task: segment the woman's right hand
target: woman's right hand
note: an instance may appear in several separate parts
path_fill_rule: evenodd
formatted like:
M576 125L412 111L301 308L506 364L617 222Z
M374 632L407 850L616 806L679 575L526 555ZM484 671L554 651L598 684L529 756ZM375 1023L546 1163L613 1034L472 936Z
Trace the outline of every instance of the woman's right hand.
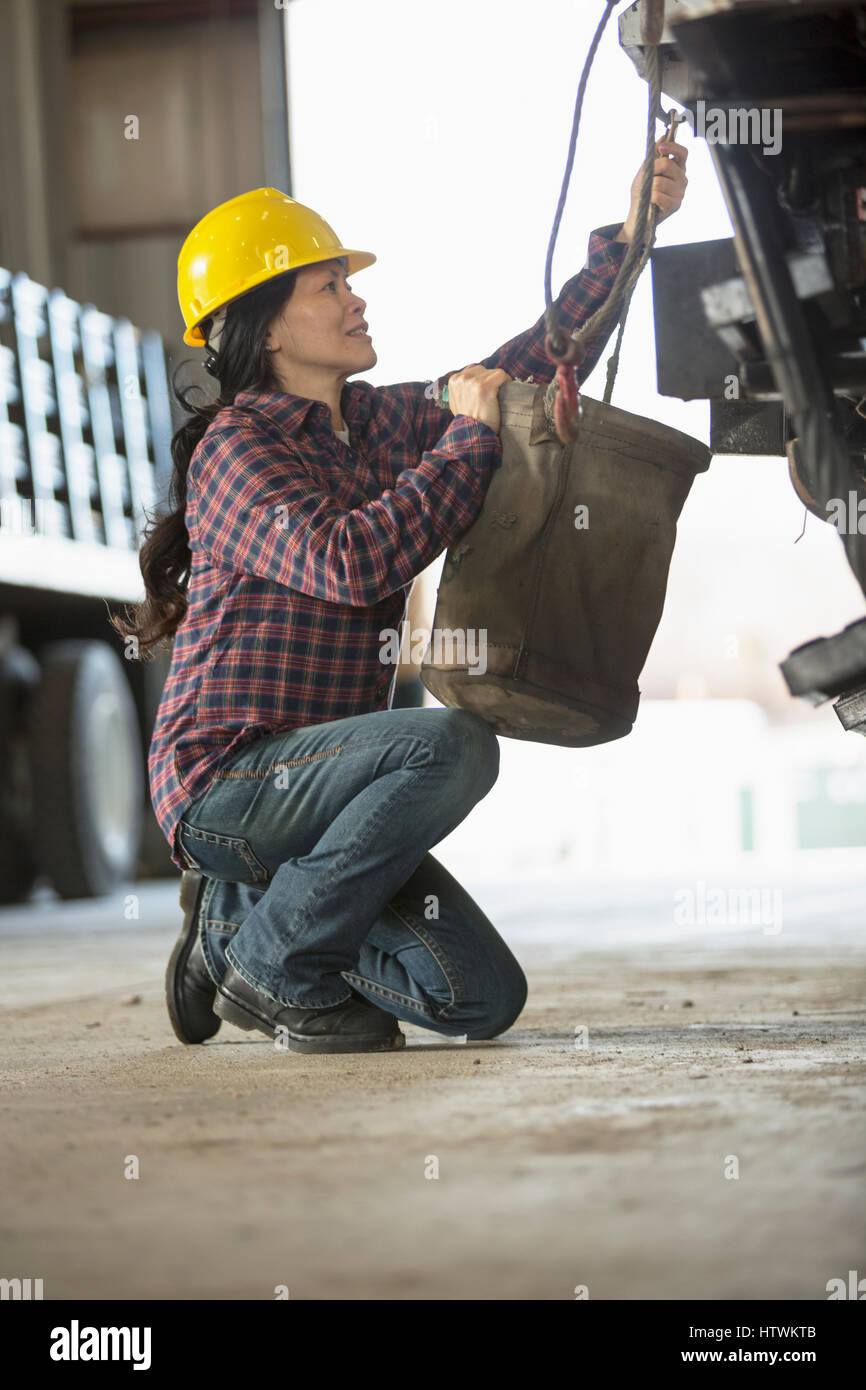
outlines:
M498 392L503 383L511 379L508 373L501 369L487 369L478 364L471 364L448 378L448 403L453 415L466 415L485 423L498 434L501 422Z

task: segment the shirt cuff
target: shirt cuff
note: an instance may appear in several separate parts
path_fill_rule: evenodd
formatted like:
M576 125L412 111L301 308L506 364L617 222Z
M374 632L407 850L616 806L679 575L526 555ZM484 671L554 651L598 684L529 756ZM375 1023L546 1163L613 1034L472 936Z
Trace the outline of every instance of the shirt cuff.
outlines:
M618 269L628 250L628 243L615 241L614 238L621 229L624 224L619 222L594 229L590 234L588 246L587 269L599 270L606 266Z
M435 446L435 450L451 453L478 468L498 467L502 460L502 450L501 435L486 423L470 416L454 416Z

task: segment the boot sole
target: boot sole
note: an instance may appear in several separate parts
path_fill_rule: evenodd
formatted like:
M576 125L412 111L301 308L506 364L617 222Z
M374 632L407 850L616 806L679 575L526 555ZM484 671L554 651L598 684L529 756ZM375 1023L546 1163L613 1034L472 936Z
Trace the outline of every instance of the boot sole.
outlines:
M278 1025L286 1031L290 1050L302 1053L376 1052L396 1050L405 1047L405 1036L399 1031L386 1037L323 1035L313 1037L292 1032L283 1025ZM255 1030L263 1031L272 1037L277 1037L277 1025L220 987L215 1000L214 1010L220 1018L246 1031Z
M191 1037L186 1034L181 1021L182 1015L179 985L190 953L195 943L196 930L193 925L194 915L204 884L203 876L195 880L182 877L179 898L179 903L184 913L184 923L169 960L165 975L166 1004L172 1028L179 1041L187 1045L196 1045L215 1035L220 1026L220 1020L215 1015L215 1027L202 1037Z

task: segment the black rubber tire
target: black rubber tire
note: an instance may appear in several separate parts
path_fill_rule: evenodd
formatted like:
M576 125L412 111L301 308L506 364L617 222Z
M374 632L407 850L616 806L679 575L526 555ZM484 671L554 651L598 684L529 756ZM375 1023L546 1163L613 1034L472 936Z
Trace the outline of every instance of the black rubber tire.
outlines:
M38 653L43 674L33 710L31 750L36 862L63 899L105 896L134 874L141 839L144 792L143 758L136 706L121 660L105 642L71 639L48 644Z
M11 904L26 900L39 874L33 852L32 789L29 756L29 723L33 702L40 678L40 667L34 656L23 647L12 645L0 652L0 904Z

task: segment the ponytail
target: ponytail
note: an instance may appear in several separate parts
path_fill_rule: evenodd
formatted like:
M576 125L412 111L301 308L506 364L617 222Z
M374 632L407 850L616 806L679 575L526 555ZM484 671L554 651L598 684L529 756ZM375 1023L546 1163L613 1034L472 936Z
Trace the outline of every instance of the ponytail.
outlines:
M260 285L229 304L219 341L219 353L209 357L206 365L219 384L217 399L195 404L177 384L177 371L171 381L175 396L189 416L173 436L171 446L173 472L168 486L168 514L148 519L138 559L146 593L145 601L126 610L126 616L113 615L109 622L123 638L135 637L139 655L167 648L186 615L191 562L189 534L185 523L188 469L199 443L221 410L233 404L236 395L244 391L264 391L280 389L272 373L266 342L269 325L290 297L298 274L292 270ZM212 318L205 319L200 326L206 339L211 328Z

